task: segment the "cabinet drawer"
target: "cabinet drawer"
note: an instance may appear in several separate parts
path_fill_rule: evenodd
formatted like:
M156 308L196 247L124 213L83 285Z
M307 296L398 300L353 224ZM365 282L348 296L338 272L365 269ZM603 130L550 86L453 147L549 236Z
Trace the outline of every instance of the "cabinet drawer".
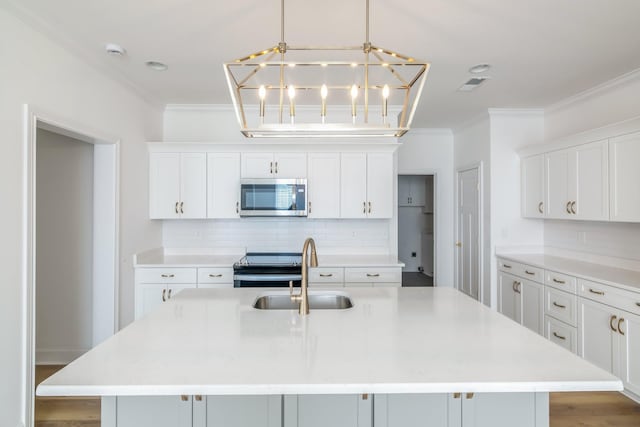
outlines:
M135 273L137 283L179 283L183 284L196 283L196 268L138 268Z
M575 277L560 273L554 271L546 270L545 279L545 284L560 290L571 293L576 294L577 283L577 279Z
M565 324L549 316L545 316L545 336L551 341L561 346L575 354L577 353L577 328Z
M345 282L368 283L387 283L396 282L401 283L401 268L345 268Z
M521 264L507 260L498 259L498 269L501 271L506 272L512 274L516 274L517 271L522 268Z
M578 294L582 297L603 303L625 311L640 315L640 293L632 292L607 285L582 279L578 279Z
M514 267L514 274L526 279L529 280L540 283L544 283L544 270L540 268L531 266L524 264L516 264Z
M223 268L198 268L198 284L208 284L229 283L233 283L233 269L231 268L221 267Z
M545 296L545 314L575 327L577 324L577 298L575 295L555 289L550 287L546 287Z
M337 284L342 284L344 281L344 268L330 268L321 267L317 268L309 268L309 282L316 284L326 283Z

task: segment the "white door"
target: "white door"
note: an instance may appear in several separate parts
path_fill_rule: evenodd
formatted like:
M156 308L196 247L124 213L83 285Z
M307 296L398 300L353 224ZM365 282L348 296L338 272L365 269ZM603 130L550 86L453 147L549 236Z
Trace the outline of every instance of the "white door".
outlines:
M522 204L521 208L523 217L532 218L540 218L544 217L545 208L544 203L544 163L544 154L523 158L521 164L521 200Z
M609 220L609 195L608 146L607 140L581 145L574 148L570 160L569 198L572 202L571 209L573 218L583 220Z
M239 212L240 172L240 153L209 153L207 160L207 183L207 218L239 218Z
M616 337L613 329L616 327L617 317L612 308L605 305L582 298L578 298L578 354L585 359L601 368L613 373L618 363L614 359L615 350L614 345Z
M132 396L130 397L117 397L116 426L119 427L192 427L192 397L187 395L186 400L182 400L181 396Z
M284 178L299 179L307 177L307 153L275 153L274 158L274 173L276 178Z
M523 326L543 336L544 328L544 286L528 280L520 280L521 284L519 288L521 292L522 299L521 297L522 304L521 309Z
M180 218L207 218L207 158L206 153L182 153L181 158L180 203Z
M241 178L274 178L275 165L273 153L242 153L241 158Z
M498 294L499 302L498 311L509 318L521 324L521 318L519 314L520 309L519 305L520 295L516 291L516 287L519 282L518 278L507 273L499 272L498 277Z
M458 289L470 296L479 300L480 281L479 224L479 214L480 204L479 191L479 168L474 168L458 172L458 192L457 209L458 213L457 248L457 267Z
M363 153L341 153L340 178L340 184L341 190L340 194L341 218L366 218L367 214L367 155Z
M149 180L149 215L151 219L170 219L179 217L180 187L180 153L151 153L149 158L150 160L149 169L150 173Z
M629 313L621 313L622 319L616 325L618 332L620 359L620 376L624 383L625 388L640 396L640 316Z
M638 191L638 184L640 181L640 168L638 164L638 159L640 159L640 132L628 135L610 139L609 144L610 198L610 217L611 221L640 222L640 191Z
M206 396L206 411L202 411L202 403L194 402L194 409L195 417L199 422L202 418L206 418L206 424L199 423L198 427L282 427L282 397L278 395L273 396L261 395L249 395L247 396ZM206 412L204 416L200 413Z
M565 219L571 217L570 208L570 202L568 190L569 170L568 172L569 162L569 150L562 150L549 153L545 155L545 164L546 177L545 182L547 199L545 205L546 217L550 218Z
M340 153L310 153L308 156L308 216L311 218L340 218Z
M367 154L367 214L369 218L391 218L393 214L394 175L393 172L393 155L388 153Z

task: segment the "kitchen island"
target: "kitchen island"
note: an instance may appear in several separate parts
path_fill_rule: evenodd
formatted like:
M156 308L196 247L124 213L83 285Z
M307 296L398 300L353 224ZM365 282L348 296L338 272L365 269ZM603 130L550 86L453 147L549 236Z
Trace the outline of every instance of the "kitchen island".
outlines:
M257 310L252 305L260 294L278 292L255 289L188 289L109 339L39 385L37 394L51 396L103 396L103 426L185 425L202 426L226 425L307 426L333 425L346 426L409 426L429 419L428 425L457 426L548 426L548 391L622 390L622 383L616 378L455 290L447 288L345 288L354 306L344 310L314 310L305 318L290 310Z

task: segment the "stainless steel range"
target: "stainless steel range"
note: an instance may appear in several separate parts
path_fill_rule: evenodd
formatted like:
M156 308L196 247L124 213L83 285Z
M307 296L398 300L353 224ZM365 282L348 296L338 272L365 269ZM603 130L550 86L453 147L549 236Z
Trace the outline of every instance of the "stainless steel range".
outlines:
M294 286L300 287L302 270L301 265L302 257L301 253L280 253L252 252L247 254L233 266L234 270L234 287L289 287L289 281L293 281Z

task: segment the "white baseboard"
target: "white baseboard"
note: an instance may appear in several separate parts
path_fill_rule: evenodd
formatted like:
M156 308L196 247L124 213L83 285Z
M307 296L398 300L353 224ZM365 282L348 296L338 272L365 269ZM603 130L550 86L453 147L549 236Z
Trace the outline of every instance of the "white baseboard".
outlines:
M36 365L64 365L68 364L82 355L87 352L89 348L85 349L76 349L72 350L56 349L42 349L36 350Z

